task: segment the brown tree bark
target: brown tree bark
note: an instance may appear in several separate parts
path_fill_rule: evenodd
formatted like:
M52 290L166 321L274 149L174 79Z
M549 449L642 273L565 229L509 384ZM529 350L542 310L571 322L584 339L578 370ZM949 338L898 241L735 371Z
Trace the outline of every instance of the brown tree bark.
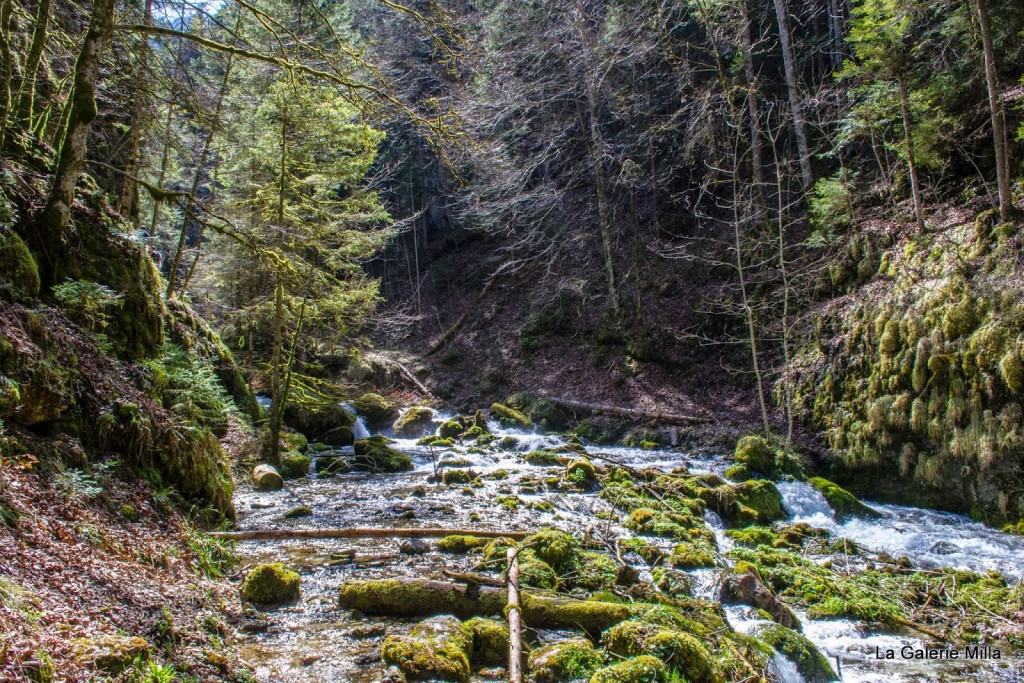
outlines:
M95 0L89 27L75 66L74 91L69 106L69 114L47 202L34 221L35 237L48 260L52 260L54 247L64 242L73 204L75 187L84 166L88 130L98 114L95 94L102 58L113 29L115 0Z
M753 60L753 46L751 22L747 5L745 1L741 2L742 22L741 36L743 57L743 65L747 90L747 101L751 142L751 154L754 177L760 187L766 182L761 125L761 119L760 108L757 93L757 80Z
M988 9L987 0L976 0L979 22L981 31L988 96L991 119L997 176L1000 216L1003 222L1009 221L1012 210L1012 196L1010 188L1008 151L1005 117L1002 101L999 93L991 26Z
M788 20L785 0L774 0L774 6L780 34L780 40L786 81L797 144L801 173L804 189L810 189L813 183L813 176L812 172L808 139L798 85L796 68L791 36Z

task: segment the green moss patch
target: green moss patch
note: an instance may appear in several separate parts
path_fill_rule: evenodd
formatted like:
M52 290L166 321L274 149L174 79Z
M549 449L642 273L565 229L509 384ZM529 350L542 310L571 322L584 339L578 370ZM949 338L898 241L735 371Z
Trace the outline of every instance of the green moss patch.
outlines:
M275 605L295 601L299 599L301 579L297 573L288 569L281 563L260 564L251 569L244 579L241 590L242 597L247 601L261 605Z

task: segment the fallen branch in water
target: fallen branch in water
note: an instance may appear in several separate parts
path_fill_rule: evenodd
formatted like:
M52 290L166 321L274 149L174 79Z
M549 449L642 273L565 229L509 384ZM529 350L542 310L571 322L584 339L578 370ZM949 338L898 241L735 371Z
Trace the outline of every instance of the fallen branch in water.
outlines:
M519 585L519 565L518 558L519 550L515 548L508 548L507 553L508 564L507 579L507 587L508 599L506 611L509 627L509 683L522 683L523 678L522 669L522 626L520 610Z
M671 424L694 424L706 422L706 418L694 416L665 413L586 402L552 396L540 393L540 397L563 407L622 417L642 419Z
M258 540L271 541L305 539L364 538L438 538L453 535L465 535L486 538L497 538L502 537L516 540L526 538L530 532L504 531L488 531L471 529L415 528L327 528L323 529L269 529L217 532L208 532L209 536L220 539L237 541Z

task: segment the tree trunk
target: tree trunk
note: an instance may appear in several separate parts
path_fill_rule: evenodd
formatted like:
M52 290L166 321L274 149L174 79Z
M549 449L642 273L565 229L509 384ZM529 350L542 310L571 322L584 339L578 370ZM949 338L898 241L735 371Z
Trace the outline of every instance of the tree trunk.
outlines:
M264 458L271 464L277 466L280 461L280 436L283 420L283 372L282 363L284 315L284 306L283 302L284 286L282 278L278 275L275 288L274 327L274 342L270 367L271 377L271 404L269 411L268 431L264 445Z
M32 40L25 67L23 80L19 94L17 108L23 129L27 132L32 130L37 75L41 62L46 43L51 0L39 0L33 32Z
M13 0L0 0L0 152L7 146L7 127L12 101L12 83L14 79L15 67L14 51L11 42L11 27L14 9Z
M1000 215L1001 221L1009 221L1012 210L1012 198L1010 186L1005 116L1002 102L999 92L991 27L987 4L987 0L976 0L982 38L986 79L992 127L998 187Z
M707 422L704 418L692 416L667 413L593 403L557 397L546 394L540 394L540 397L567 408L575 409L621 417L639 419L681 425Z
M798 85L795 61L787 15L785 0L774 0L774 6L780 33L780 40L786 80L798 150L799 159L804 189L809 190L813 183L809 146Z
M117 206L117 212L127 218L132 218L133 214L137 217L138 212L137 201L138 196L137 185L133 177L138 175L137 170L140 166L140 151L143 125L147 101L143 84L148 72L149 43L145 35L138 44L138 67L135 74L129 112L129 136L126 166L127 173L123 176L121 190ZM143 19L145 26L152 23L152 0L146 0Z
M113 28L115 0L95 0L90 24L75 66L73 91L66 128L60 148L57 166L55 170L46 204L34 222L36 240L45 247L43 252L52 263L52 248L64 243L73 203L76 184L84 166L88 131L97 114L95 93L102 57Z
M912 196L916 221L921 232L925 231L925 225L923 213L923 202L915 156L911 122L909 110L909 99L905 81L901 75L898 79L898 87L900 102L901 117L905 135L905 148L910 177Z
M765 173L760 109L757 93L757 81L753 58L753 45L751 23L747 5L745 0L741 2L742 20L742 31L741 35L743 56L743 64L747 90L747 101L751 142L751 153L754 178L760 187L766 182Z

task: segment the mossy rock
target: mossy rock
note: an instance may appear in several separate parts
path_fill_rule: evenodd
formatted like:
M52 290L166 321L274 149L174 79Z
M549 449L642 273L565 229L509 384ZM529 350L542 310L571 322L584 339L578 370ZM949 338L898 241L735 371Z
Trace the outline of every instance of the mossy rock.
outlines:
M109 307L107 319L103 330L115 354L124 360L135 361L156 356L163 345L165 313L162 282L158 272L144 245L94 221L89 222L73 220L67 242L58 258L54 258L51 280L55 285L70 280L93 282L107 287L120 297L117 306Z
M819 491L833 509L836 515L836 519L841 522L847 521L854 518L873 519L881 517L880 513L865 505L852 494L836 484L826 479L819 477L810 478L809 483Z
M353 427L355 423L355 416L339 403L330 403L325 405L315 406L298 406L290 404L285 407L284 420L286 425L314 440L335 448L352 445L354 440Z
M646 655L642 655L612 665L596 671L590 679L590 683L661 683L665 680L666 672L666 665L657 658Z
M445 469L442 474L441 480L444 485L457 485L468 484L473 478L468 470L454 468L452 469Z
M364 439L356 440L354 444L354 457L352 462L354 469L375 472L399 472L413 470L414 466L410 457L388 446L390 442L386 437L375 436Z
M731 526L738 527L769 524L786 516L782 506L782 497L773 482L766 480L751 480L745 482L699 490L700 497Z
M305 476L310 472L311 460L310 456L304 454L296 451L287 451L280 454L280 466L279 471L282 477L287 480L297 479Z
M113 635L98 635L93 637L77 639L71 642L74 659L80 663L110 676L116 676L138 664L144 664L149 660L151 652L149 643L144 638Z
M312 509L308 506L304 505L300 505L285 512L283 516L286 519L297 519L311 516L314 514Z
M0 298L21 303L32 303L38 298L40 291L40 277L37 265L24 241L15 233L4 227L0 227Z
M301 579L297 573L288 569L281 562L256 565L246 576L242 584L241 593L244 600L261 605L276 605L296 601L300 596L300 589Z
M716 564L714 552L709 548L703 545L693 544L678 544L673 549L670 559L670 563L674 568L684 570L712 567Z
M573 562L578 549L578 544L573 536L567 532L548 528L528 537L523 541L523 545L531 548L538 557L560 573L566 570Z
M693 578L685 572L672 569L668 569L659 567L653 570L652 576L656 587L670 597L676 599L692 597L693 588Z
M395 404L379 394L367 393L355 399L352 404L357 413L363 418L369 428L378 431L390 426L399 416L399 411Z
M735 482L746 482L757 477L744 465L735 464L725 470L724 475L726 479Z
M770 624L758 628L756 635L759 639L782 654L795 664L800 673L808 683L828 683L839 680L827 659L810 640L798 633L778 624Z
M533 426L531 420L525 415L519 411L499 403L493 403L490 408L491 414L502 425L508 427L524 429L529 429Z
M603 664L603 657L589 640L578 638L557 642L531 651L528 662L531 683L559 683L587 678Z
M561 457L558 453L548 450L542 449L527 453L522 457L526 463L535 466L555 466L561 464Z
M467 535L448 535L438 541L438 550L442 552L457 553L466 553L472 550L481 549L490 543L490 539Z
M405 438L414 438L422 436L432 431L433 421L433 411L425 407L413 407L408 410L394 422L393 429L395 436Z
M456 420L448 420L441 425L438 432L438 437L445 439L450 439L454 440L458 438L466 428L462 423Z
M328 476L349 473L352 469L347 458L335 452L328 452L316 456L314 469L318 475Z
M479 666L500 666L508 663L510 633L508 626L501 622L491 619L477 617L463 623L463 630L471 635L472 643L470 658L472 664Z
M297 432L283 432L280 438L284 450L297 452L301 454L307 452L309 446L307 437L301 433Z
M669 630L661 630L648 638L643 644L643 652L664 662L670 670L682 673L688 683L722 683L723 679L716 671L711 653L697 638L690 634Z
M569 582L573 587L593 592L609 588L615 584L619 568L615 561L606 553L590 551L584 551L578 553L565 573Z
M472 633L467 633L460 621L453 616L438 616L427 619L414 627L408 636L388 636L381 646L381 656L386 664L397 666L408 681L445 681L464 683L468 681L471 672L468 653L472 651Z
M756 435L747 435L738 440L734 454L734 461L736 465L744 466L750 471L766 476L771 476L775 468L775 451L764 437Z
M584 488L591 488L597 481L596 471L594 466L588 458L577 458L570 462L566 468L565 479L572 484Z
M553 568L546 562L538 558L531 548L519 552L519 575L522 585L543 589L554 590L559 587L559 578Z
M605 416L596 416L580 422L573 431L575 435L595 445L610 445L616 443L626 431L626 422Z
M632 657L642 653L644 644L649 637L663 630L662 626L635 619L630 619L614 626L602 635L602 642L609 651L621 657Z

